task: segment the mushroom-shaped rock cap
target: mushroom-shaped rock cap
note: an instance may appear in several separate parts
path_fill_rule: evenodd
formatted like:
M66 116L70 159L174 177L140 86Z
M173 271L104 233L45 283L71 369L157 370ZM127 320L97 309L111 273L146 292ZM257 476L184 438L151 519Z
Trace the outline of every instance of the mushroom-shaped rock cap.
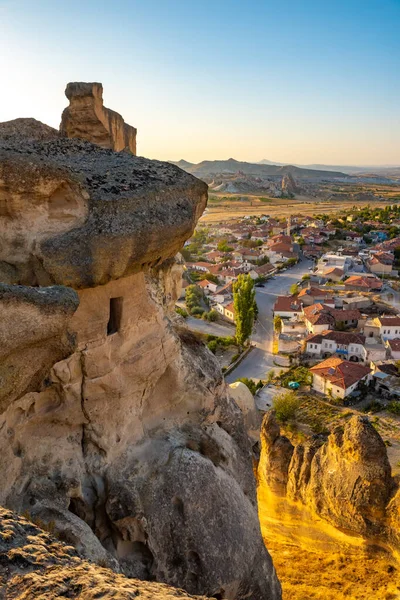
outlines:
M197 221L206 206L207 184L171 164L136 157L127 152L118 153L81 140L62 138L48 141L29 140L17 135L0 138L0 229L2 234L0 249L0 281L36 286L58 284L81 288L97 286L138 271L173 257L192 234Z

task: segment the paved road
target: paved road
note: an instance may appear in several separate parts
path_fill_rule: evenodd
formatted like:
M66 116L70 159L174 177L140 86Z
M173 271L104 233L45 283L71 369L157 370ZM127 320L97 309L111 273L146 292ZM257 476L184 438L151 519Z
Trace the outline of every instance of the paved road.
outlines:
M209 334L222 337L233 336L235 335L235 328L232 324L231 326L222 324L204 321L200 319L195 319L197 318L189 316L184 320L190 330L196 331L205 334Z
M283 364L283 358L272 355L273 329L273 307L277 296L288 293L291 285L301 279L302 275L309 272L308 269L312 266L313 262L304 259L290 269L283 273L276 275L275 279L271 279L265 283L265 288L256 288L256 298L259 311L259 315L252 341L256 346L235 370L226 377L226 382L231 383L235 381L239 378L245 377L257 379L264 379L267 372L272 369L279 370L279 368L274 364L274 360Z

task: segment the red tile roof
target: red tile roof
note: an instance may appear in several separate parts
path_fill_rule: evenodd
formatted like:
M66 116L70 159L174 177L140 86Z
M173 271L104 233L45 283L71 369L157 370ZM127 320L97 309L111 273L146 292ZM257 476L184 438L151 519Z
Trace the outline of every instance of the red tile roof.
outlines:
M375 289L381 289L382 283L380 279L373 277L351 276L344 282L344 286L354 286L370 290Z
M298 301L296 296L278 296L278 297L274 305L274 311L278 311L291 312L296 313L301 311L301 305Z
M324 340L333 341L339 344L347 345L352 343L364 345L365 341L365 336L357 333L348 332L342 331L329 330L316 334L312 334L307 337L305 341L320 344Z
M322 297L320 298L330 297L332 294L332 292L326 290L322 290L316 287L311 286L303 289L299 292L298 297L301 298L305 296L316 297Z
M391 316L393 317L387 316L389 317L378 317L378 321L380 322L381 326L400 326L400 317L396 316Z
M318 375L331 382L332 384L345 390L365 377L371 372L370 368L359 364L343 360L335 357L331 357L309 369L313 374Z

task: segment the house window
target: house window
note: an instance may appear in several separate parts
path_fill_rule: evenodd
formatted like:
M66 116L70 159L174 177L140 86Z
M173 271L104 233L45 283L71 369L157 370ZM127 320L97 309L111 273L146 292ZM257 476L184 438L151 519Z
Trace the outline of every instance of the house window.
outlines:
M109 309L109 318L107 326L107 335L111 335L119 331L121 324L122 311L122 307L123 297L118 297L116 298L110 298Z

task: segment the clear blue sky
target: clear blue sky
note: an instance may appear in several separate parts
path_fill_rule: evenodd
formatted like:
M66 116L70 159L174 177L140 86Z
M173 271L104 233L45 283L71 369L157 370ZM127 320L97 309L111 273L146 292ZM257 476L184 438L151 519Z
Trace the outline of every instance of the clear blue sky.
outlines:
M186 0L68 0L0 0L0 47L2 82L0 98L0 121L23 116L32 116L57 127L65 104L64 89L67 81L99 81L103 82L105 104L121 113L126 121L139 128L138 149L140 154L154 158L200 160L232 157L252 161L264 158L284 162L346 164L400 164L400 0L287 0L273 1L203 0L197 3Z

